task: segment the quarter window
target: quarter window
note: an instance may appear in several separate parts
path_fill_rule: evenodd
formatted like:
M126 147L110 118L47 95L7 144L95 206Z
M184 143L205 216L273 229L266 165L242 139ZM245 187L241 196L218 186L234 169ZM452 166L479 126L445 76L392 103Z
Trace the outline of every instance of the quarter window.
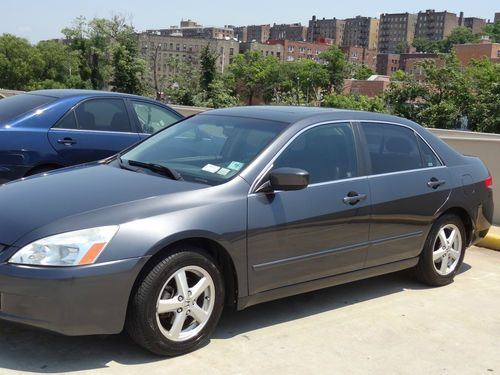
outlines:
M434 153L426 143L418 136L417 137L418 142L420 149L421 155L422 157L423 167L426 168L441 166L442 165L441 163Z
M349 124L331 124L316 127L305 132L295 139L279 157L274 164L274 168L286 167L299 168L307 171L310 175L310 183L317 183L338 180L357 176L357 162L353 132Z
M123 132L132 132L124 101L120 99L94 99L82 103L76 110L76 114L78 121L79 129L89 130Z
M147 134L151 134L162 129L167 126L170 125L179 120L178 116L168 110L156 105L149 103L137 101L132 101L134 111L137 116L141 128L140 132Z
M75 117L74 111L72 110L54 127L62 129L77 129L77 123Z
M362 127L365 137L370 157L373 174L381 174L422 168L423 164L416 136L413 130L401 126L385 124L369 123L362 123Z

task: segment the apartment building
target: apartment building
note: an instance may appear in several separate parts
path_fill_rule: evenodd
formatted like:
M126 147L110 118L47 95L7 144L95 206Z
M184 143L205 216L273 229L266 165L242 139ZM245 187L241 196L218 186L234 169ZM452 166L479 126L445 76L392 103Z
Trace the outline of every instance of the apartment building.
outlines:
M228 27L232 28L233 29L234 37L237 40L241 42L247 42L248 40L247 26L235 26L229 25Z
M378 47L378 51L381 53L396 53L402 46L411 45L414 39L417 20L417 15L409 13L395 13L391 14L385 13L380 16Z
M267 57L268 56L272 56L277 58L281 62L283 62L284 56L284 45L280 44L264 44L254 41L252 42L244 42L240 43L240 50L239 48L240 53L244 53L248 51L255 51L259 52L263 56Z
M282 40L269 40L266 44L273 45L279 44L283 46L283 56L282 61L284 62L299 61L297 60L308 59L313 60L317 62L321 61L319 57L320 54L331 46L331 44L323 43L313 43L296 41Z
M357 65L364 65L375 71L377 67L377 50L374 49L370 49L362 47L354 47L341 47L341 49L344 53L349 63Z
M307 41L311 43L315 42L320 38L333 40L333 43L338 46L342 46L343 42L345 25L345 21L334 18L330 19L323 18L318 20L316 16L312 16L312 18L309 22L308 32L308 36Z
M366 17L358 16L354 18L350 18L345 20L344 34L342 46L347 47L363 47L371 49L377 49L378 45L379 31L379 20L371 17Z
M377 74L382 75L390 76L399 69L400 63L400 54L386 53L388 54L378 54L377 57L376 70Z
M209 45L213 52L218 54L217 65L220 72L224 72L228 65L232 62L234 55L239 53L239 42L234 40L199 38L191 38L180 36L161 35L149 32L144 32L138 35L138 43L141 54L145 60L149 63L151 70L156 72L160 77L167 77L172 71L171 63L173 59L188 63L199 64L201 52L205 46Z
M268 41L270 37L270 33L271 27L268 23L267 25L250 25L246 27L247 29L247 37L246 41L249 42L255 41L260 43L264 43Z
M460 11L459 22L458 20L459 26L460 26L469 28L474 34L478 34L482 32L484 28L487 24L486 20L481 18L475 17L464 17L464 13Z
M178 36L190 38L226 39L230 39L234 38L234 32L233 28L227 26L223 27L202 26L191 20L186 21L182 20L179 27L175 26L171 26L170 28L164 29L147 30L147 33L152 34L156 34L162 36Z
M269 39L274 40L283 40L302 41L306 41L307 39L308 28L306 26L302 26L301 23L287 24L275 24L270 28L270 35Z
M418 13L417 22L415 32L415 38L423 38L433 40L442 40L449 36L453 30L459 26L459 20L456 14L447 11L437 12L434 10L426 10Z

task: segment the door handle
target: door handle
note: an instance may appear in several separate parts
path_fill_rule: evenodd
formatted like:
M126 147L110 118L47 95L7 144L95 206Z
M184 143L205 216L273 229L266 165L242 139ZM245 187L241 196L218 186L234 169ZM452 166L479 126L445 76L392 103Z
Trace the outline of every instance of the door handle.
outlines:
M353 205L359 204L358 203L367 199L367 195L365 194L359 194L355 192L349 192L347 196L343 198L343 202L346 204Z
M65 138L57 140L58 143L61 144L68 145L72 145L77 143L76 140L73 139L69 137L65 137Z
M427 185L429 188L436 189L445 184L447 182L444 180L438 180L438 179L433 177L430 181L427 182Z

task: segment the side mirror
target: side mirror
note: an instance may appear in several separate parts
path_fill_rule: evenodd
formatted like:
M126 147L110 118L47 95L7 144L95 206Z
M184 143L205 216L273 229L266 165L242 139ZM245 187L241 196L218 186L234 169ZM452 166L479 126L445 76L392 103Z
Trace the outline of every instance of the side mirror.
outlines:
M284 191L293 191L305 189L309 184L309 173L305 170L294 168L279 168L270 172L268 181L261 185L257 190L257 192L270 192L279 190Z

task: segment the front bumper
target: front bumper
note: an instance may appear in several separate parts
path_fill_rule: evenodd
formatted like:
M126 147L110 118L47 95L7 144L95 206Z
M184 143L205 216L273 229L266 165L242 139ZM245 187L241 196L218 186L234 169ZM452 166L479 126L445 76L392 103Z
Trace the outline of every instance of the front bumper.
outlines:
M101 334L114 334L123 331L129 297L135 281L141 269L149 258L143 257L81 267L57 268L18 266L4 263L0 265L0 319L7 320L40 328L71 336Z

